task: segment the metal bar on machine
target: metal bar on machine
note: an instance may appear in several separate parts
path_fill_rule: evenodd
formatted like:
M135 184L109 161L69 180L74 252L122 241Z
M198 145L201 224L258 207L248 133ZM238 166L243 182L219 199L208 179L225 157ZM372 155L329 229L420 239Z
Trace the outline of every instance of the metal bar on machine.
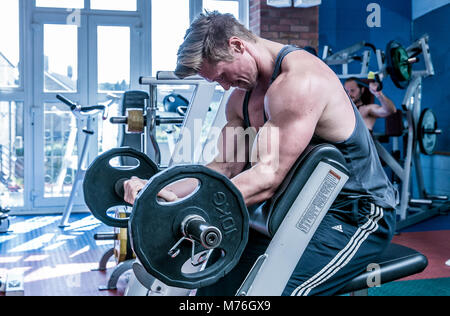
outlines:
M405 178L405 173L403 168L402 167L382 145L376 140L374 140L375 145L379 156L392 170L399 178L403 182Z
M192 164L195 158L194 155L200 142L201 132L201 128L204 122L204 120L209 110L209 106L214 95L216 84L207 83L205 80L202 84L197 83L197 87L191 104L189 107L183 126L180 133L180 137L175 147L174 152L169 162L169 166L176 164ZM186 150L189 150L188 154L185 153ZM188 155L190 159L185 159ZM201 126L197 123L202 122ZM204 102L205 100L209 100L209 102Z
M351 55L364 48L366 43L363 41L364 42L357 43L330 56L325 60L326 63L333 62L339 60L345 60Z
M192 98L181 129L180 136L176 144L171 158L169 162L169 166L175 164L191 164L194 160L194 154L197 148L199 142L200 136L196 139L194 134L197 133L195 124L200 121L203 122L209 110L209 105L214 95L216 84L207 82L202 77L190 77L186 79L177 79L175 75L171 72L159 72L157 78L151 77L141 77L139 81L142 85L150 85L150 110L156 114L156 85L186 85L195 87L194 93ZM147 118L151 124L147 124L147 143L153 144L153 147L156 152L157 162L161 162L160 152L156 142L156 135L151 136L152 132L155 133L155 126L151 123L156 121L156 117L154 118ZM148 147L146 145L146 153L150 155ZM159 119L164 121L164 118ZM179 156L182 152L182 157Z
M198 164L206 164L211 162L211 159L209 162L206 156L206 150L210 148L210 145L214 146L217 145L218 138L220 137L220 133L214 134L215 131L219 132L218 128L221 131L227 122L226 115L226 106L231 95L234 89L229 89L231 90L225 91L218 109L214 119L211 126L209 133L205 142L201 148L197 148L194 154L194 162ZM216 157L208 157L213 159Z

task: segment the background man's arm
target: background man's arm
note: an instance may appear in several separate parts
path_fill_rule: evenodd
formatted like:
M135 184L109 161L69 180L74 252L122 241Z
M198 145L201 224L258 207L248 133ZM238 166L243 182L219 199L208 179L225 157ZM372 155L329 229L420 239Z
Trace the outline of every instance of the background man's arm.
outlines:
M370 107L369 114L370 115L377 118L384 118L396 113L397 110L395 105L392 101L391 99L384 95L382 91L376 91L377 86L373 83L371 83L370 86L370 91L377 97L381 104L381 106L375 105L375 104Z

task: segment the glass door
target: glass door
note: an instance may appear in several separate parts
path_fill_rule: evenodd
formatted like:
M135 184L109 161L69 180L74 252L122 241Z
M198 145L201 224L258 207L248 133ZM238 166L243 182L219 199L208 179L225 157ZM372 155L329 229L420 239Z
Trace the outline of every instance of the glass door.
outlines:
M25 165L25 152L24 143L25 139L24 120L24 99L21 55L22 47L22 35L20 30L21 12L21 6L19 0L0 1L0 124L1 128L0 135L0 206L7 208L21 208L25 206L25 177L24 173Z
M90 95L90 99L97 100L108 107L109 116L121 116L120 99L125 91L140 89L139 82L139 77L142 75L139 61L141 58L140 52L141 34L141 29L136 26L140 20L134 18L124 17L120 19L105 17L92 17L90 24L89 36L94 49L89 55L89 63L94 70L90 74L90 82L93 84L89 87ZM98 151L101 153L113 148L120 146L119 141L119 127L108 122L99 120L98 138Z
M86 102L86 87L82 83L83 75L79 75L86 66L82 56L80 43L84 37L85 29L75 24L67 24L68 13L59 10L53 13L38 10L33 17L34 23L33 27L34 35L33 45L34 51L34 78L33 82L34 100L34 106L32 110L32 117L34 144L33 149L34 181L32 194L33 208L57 206L63 206L70 193L77 169L80 135L80 124L67 105L61 103L55 98L58 93L76 102L82 103ZM51 1L37 0L36 5L50 5Z
M137 86L141 56L139 24L140 18L137 12L137 1L109 1L93 0L89 1L71 0L62 1L48 0L36 0L33 16L33 45L34 55L33 65L34 105L32 109L33 141L33 167L34 179L32 194L33 208L44 208L61 212L72 190L86 136L83 132L87 124L88 117L81 118L74 116L69 107L56 99L58 93L82 105L104 104L109 106L109 116L118 115L120 98L124 92ZM97 157L99 153L118 146L117 140L118 126L114 126L99 115L91 118L91 128L95 133L89 140L85 167ZM81 187L75 199L75 207L85 207Z

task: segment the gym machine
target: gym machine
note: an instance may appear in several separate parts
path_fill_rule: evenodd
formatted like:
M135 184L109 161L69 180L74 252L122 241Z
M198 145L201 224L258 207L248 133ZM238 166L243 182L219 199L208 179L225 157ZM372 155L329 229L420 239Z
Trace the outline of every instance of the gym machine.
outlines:
M375 143L380 157L392 170L401 182L401 191L400 202L397 212L400 218L396 229L407 227L439 214L440 208L431 208L435 201L446 201L448 197L429 194L425 188L421 160L421 154L432 155L437 145L437 136L443 132L438 127L436 115L428 108L422 110L421 98L422 94L422 80L435 74L430 52L428 36L424 36L406 48L396 41L391 41L386 48L387 59L385 70L382 74L384 77L388 73L396 86L401 89L407 89L401 106L406 115L406 135L404 135L404 161L402 166L375 138ZM416 177L419 199L413 199L411 192L411 170L413 166ZM418 62L418 56L422 56L424 61L425 69L412 71L412 64ZM414 207L418 205L425 205L428 209Z
M108 107L116 101L116 98L111 98L109 104L106 106L102 105L88 106L81 106L61 95L57 95L56 98L69 107L72 113L79 122L80 125L86 121L86 127L82 130L85 136L83 147L81 153L79 156L78 167L72 189L60 222L59 227L63 228L69 226L68 221L72 211L74 200L80 185L83 181L86 170L85 166L89 148L91 137L95 135L94 127L99 115L102 114L102 119L106 121Z
M101 258L98 269L92 271L107 271L107 264L112 257L114 257L116 264L114 270L110 276L107 285L98 287L100 291L111 290L116 290L119 279L124 273L130 270L135 259L136 258L132 250L128 236L127 228L120 228L114 227L114 233L103 233L95 234L93 238L97 241L114 241L114 247L107 251ZM115 218L125 218L129 216L125 210L116 210Z
M362 78L367 79L369 75L370 63L373 53L376 55L378 70L383 69L383 53L372 44L362 41L351 46L334 54L329 46L325 46L322 56L322 60L329 66L341 66L341 72L337 73L340 79L357 78ZM361 69L359 73L349 73L349 65L355 62L360 63ZM362 56L356 53L362 51Z
M198 127L195 121L203 123L206 115L210 112L210 107L204 106L211 103L217 91L217 85L209 83L198 77L182 80L177 79L172 72L159 72L156 78L141 78L140 83L150 85L150 95L141 91L132 91L125 93L124 97L134 102L124 102L122 117L114 117L110 119L111 123L123 125L125 136L121 136L124 142L130 142L131 148L120 148L109 151L106 155L111 158L104 160L105 155L100 155L88 169L87 179L96 179L103 183L102 177L119 173L123 179L128 179L132 176L149 179L156 173L168 166L162 165L162 153L156 137L156 127L176 125L182 129L180 135L193 135L185 131L191 131ZM114 234L98 234L94 237L98 240L114 240L115 246L104 254L99 264L99 270L104 271L107 263L111 257L115 257L117 265L110 277L107 285L100 287L100 291L115 289L119 278L124 272L130 270L135 257L131 250L127 232L127 222L130 214L128 210L130 206L123 203L123 199L116 199L103 190L106 195L102 200L110 200L111 204L105 205L97 200L99 187L88 180L84 186L84 192L86 203L96 218L109 226L114 227ZM193 86L194 90L191 103L183 96L172 93L166 96L163 101L165 112L159 112L157 87L161 85L166 86ZM184 163L192 163L194 159L199 163L203 163L203 151L209 144L217 142L218 133L210 133L203 143L199 137L186 139L191 145L191 156ZM223 96L212 121L211 131L214 127L220 129L226 124L225 107L231 91L227 91ZM181 149L185 150L186 143L182 138L174 141L174 149L170 152L174 153ZM120 159L121 166L116 168L110 165L112 156ZM170 165L179 162L172 156L169 161ZM139 286L132 276L130 284L136 283L139 292ZM154 163L147 156L153 157L159 164ZM133 159L139 163L137 167L133 166ZM114 190L121 190L122 183ZM128 288L127 292L137 291ZM113 209L113 217L109 215ZM122 207L121 212L116 209ZM123 197L123 192L118 195ZM143 105L138 107L132 105Z
M335 147L325 144L308 147L291 170L273 198L254 208L247 209L240 193L228 178L205 167L198 165L175 166L155 174L138 196L128 221L130 244L137 258L132 264L133 272L126 295L172 296L191 295L193 290L216 283L237 265L247 243L250 227L272 238L265 253L259 257L238 292L238 296L280 296L288 279L326 213L348 179L348 173L343 156ZM380 266L380 283L386 283L422 271L427 265L427 260L423 255L411 249L392 244L376 262ZM158 192L168 185L186 178L193 178L199 180L199 187L190 195L174 203L168 203L157 198ZM89 187L103 187L103 193L109 192L105 204L111 196L123 200L123 178L132 176L132 170L123 170L114 174L108 172L109 176L102 181L87 177ZM348 284L341 292L346 293L359 290L367 291L370 273L363 273ZM120 153L116 152L104 153L103 161L108 161ZM105 216L104 211L96 216ZM139 162L144 165L146 161Z
M86 202L96 218L112 226L129 227L129 241L138 260L132 263L134 274L139 282L147 288L151 295L188 295L192 290L214 283L235 267L247 243L251 218L240 193L228 178L200 165L178 165L159 172L156 165L145 155L128 147L110 151L98 157L87 171L84 185ZM313 150L306 151L297 164L313 165L314 169L308 173L295 170L287 178L300 178L309 184L294 185L290 188L305 187L293 204L292 210L286 209L283 215L277 212L278 219L270 222L270 233L280 232L273 239L274 246L268 248L273 254L264 258L270 258L264 266L281 263L271 261L296 243L295 255L300 257L319 224L348 178L343 161L334 147L328 146L319 146ZM143 174L150 179L133 206L130 218L110 218L107 211L114 204L128 205L123 201L123 182L133 176ZM186 178L194 178L199 180L199 186L193 195L171 204L157 199L157 193L167 185ZM133 157L139 161L137 169L118 169L110 166L109 161L118 156ZM210 265L206 264L212 250L219 251L224 255ZM253 214L255 224L261 216L262 209ZM302 214L301 229L295 228L298 221L298 214ZM289 275L289 269L294 269L295 265L283 268ZM286 183L281 194L289 191ZM283 224L284 214L290 220ZM286 193L292 198L295 193ZM311 160L310 155L318 158ZM99 195L104 198L96 200ZM130 290L136 292L136 288Z
M402 104L402 110L386 119L386 135L374 135L374 141L380 158L390 167L401 184L401 194L397 211L399 218L397 229L401 229L419 222L436 215L441 211L439 207L425 210L413 207L415 205L423 205L431 207L434 201L447 201L447 196L437 196L428 194L425 188L420 159L420 154L433 155L437 142L437 136L443 132L438 128L436 117L431 109L421 109L422 79L435 74L430 52L428 36L424 36L405 49L397 40L389 42L384 53L372 45L362 42L328 57L330 49L326 46L324 52L324 61L330 65L342 65L343 72L337 75L341 79L355 78L375 80L381 84L389 76L396 87L406 91ZM381 144L381 140L387 136L393 138L393 153L399 153L399 137L404 137L404 160L402 165L398 158L387 151ZM412 166L414 166L420 198L415 200L411 195L411 178ZM360 74L348 74L348 64L356 61L362 63ZM378 70L370 73L368 66L370 62L371 51L376 51ZM422 54L425 67L423 70L412 70L413 64L418 63ZM365 47L369 47L372 49L364 51L363 58L356 53Z
M126 117L112 117L110 123L127 125L127 133L144 134L142 149L159 167L164 168L177 164L191 164L201 160L201 154L205 145L200 140L200 130L210 109L210 105L216 92L217 84L206 82L202 77L192 77L182 80L178 79L173 72L158 72L156 78L150 77L140 77L140 84L149 86L148 103L144 109L128 109ZM157 127L167 125L176 125L181 126L179 137L175 142L170 159L166 164L162 165L162 152L157 140ZM175 110L175 112L159 113L158 100L158 86L168 86L173 87L180 86L193 88L192 100L186 105L186 99L178 95L170 95L163 99L166 110ZM225 105L232 91L226 91L223 97L213 124L214 127L222 128L225 124ZM208 142L216 140L208 138ZM183 153L182 159L178 156Z
M8 212L9 214L10 210L5 208L0 207L0 234L8 233L10 224L9 217Z

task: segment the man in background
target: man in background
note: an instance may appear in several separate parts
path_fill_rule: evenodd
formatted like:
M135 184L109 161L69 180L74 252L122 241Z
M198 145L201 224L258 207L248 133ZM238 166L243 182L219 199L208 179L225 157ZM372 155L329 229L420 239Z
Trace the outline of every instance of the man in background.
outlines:
M392 100L385 96L382 90L378 91L379 84L375 82L367 83L359 79L351 78L345 82L345 89L358 109L367 127L371 131L373 131L374 126L378 118L385 118L397 112L397 109ZM375 97L380 101L381 105L375 104L374 102Z

